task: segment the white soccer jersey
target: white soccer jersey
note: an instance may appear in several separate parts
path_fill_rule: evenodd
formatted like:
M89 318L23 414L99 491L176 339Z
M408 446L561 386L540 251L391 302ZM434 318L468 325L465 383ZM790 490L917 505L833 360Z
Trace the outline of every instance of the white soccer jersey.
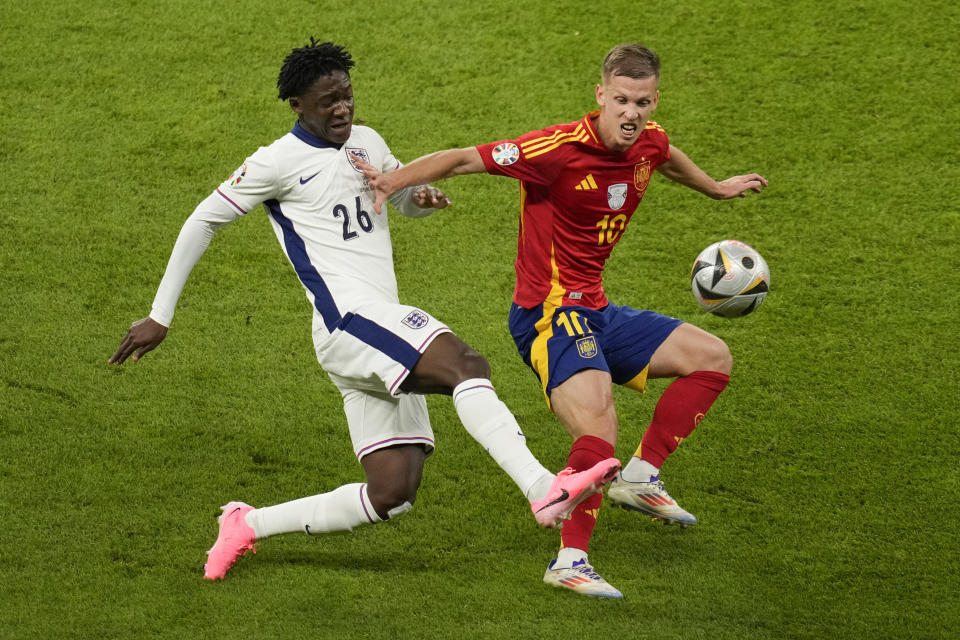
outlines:
M315 310L312 332L318 360L341 391L355 453L360 458L379 449L400 444L420 444L432 452L435 442L423 396L402 396L401 385L434 338L450 330L432 315L414 307L399 304L387 215L374 213L372 191L355 163L359 158L387 173L401 166L380 136L370 128L354 125L347 143L339 147L305 132L298 123L292 131L268 146L259 149L197 207L181 228L149 317L169 327L180 294L194 265L205 251L218 226L242 217L262 203L283 249L294 268ZM416 186L394 193L389 200L404 215L421 217L434 211L417 207L410 198Z
M366 302L399 302L387 213L378 216L373 210L373 193L354 161L360 158L386 173L401 166L380 136L369 127L354 125L349 140L340 147L307 133L298 123L293 130L270 145L257 150L197 208L185 224L154 302L151 317L169 327L174 308L191 269L204 251L217 227L240 217L263 204L283 250L293 266L327 332L331 332L344 315ZM409 188L392 195L389 201L405 215L420 216L431 213L412 204Z

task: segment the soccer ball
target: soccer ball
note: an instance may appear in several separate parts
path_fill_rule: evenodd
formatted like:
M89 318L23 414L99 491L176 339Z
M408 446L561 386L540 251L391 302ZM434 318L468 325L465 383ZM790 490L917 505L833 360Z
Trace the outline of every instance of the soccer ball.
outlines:
M734 240L724 240L712 244L703 250L695 259L691 273L691 284L693 293L702 308L716 315L726 317L737 317L749 314L763 302L769 289L770 275L767 263L759 253L747 244Z

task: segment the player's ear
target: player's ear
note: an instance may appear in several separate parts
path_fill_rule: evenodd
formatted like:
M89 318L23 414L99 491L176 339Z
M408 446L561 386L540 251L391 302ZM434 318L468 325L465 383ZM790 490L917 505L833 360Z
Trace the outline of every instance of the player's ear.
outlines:
M303 111L303 105L302 101L299 97L295 96L290 96L288 101L291 109L299 115L302 115Z
M598 84L595 89L596 99L598 105L603 106L603 84Z

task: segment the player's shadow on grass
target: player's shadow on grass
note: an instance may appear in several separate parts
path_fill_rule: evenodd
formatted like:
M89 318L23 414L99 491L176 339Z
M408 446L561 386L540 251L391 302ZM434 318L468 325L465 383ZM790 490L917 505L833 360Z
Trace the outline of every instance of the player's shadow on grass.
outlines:
M384 556L381 549L373 549L368 552L353 552L315 548L302 550L275 550L269 553L258 552L257 557L249 563L268 564L279 567L285 566L308 567L323 571L336 571L340 572L354 570L380 572L426 573L438 570L435 563L415 552L405 553L399 551L396 555Z

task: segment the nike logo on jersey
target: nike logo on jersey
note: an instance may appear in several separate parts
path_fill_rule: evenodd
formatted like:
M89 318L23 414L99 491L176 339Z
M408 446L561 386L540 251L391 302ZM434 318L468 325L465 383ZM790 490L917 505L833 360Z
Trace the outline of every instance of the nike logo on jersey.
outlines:
M301 177L299 180L301 185L304 185L318 175L321 171L317 171L317 172L310 176L306 178Z
M569 498L569 494L566 489L562 489L561 495L559 497L537 510L538 513L552 506L560 503L565 501Z

